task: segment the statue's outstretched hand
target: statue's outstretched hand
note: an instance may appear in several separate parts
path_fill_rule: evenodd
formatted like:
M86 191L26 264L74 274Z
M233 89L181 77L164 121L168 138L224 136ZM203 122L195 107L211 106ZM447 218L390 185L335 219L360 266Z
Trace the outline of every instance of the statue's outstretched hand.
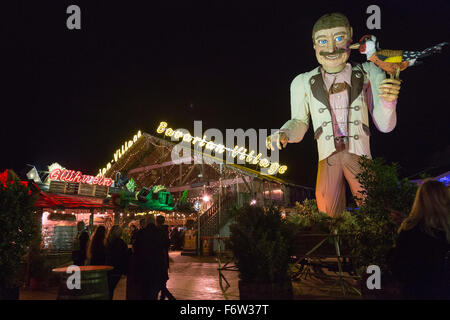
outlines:
M392 102L398 99L398 95L400 90L401 82L400 80L392 79L386 79L381 82L381 83L379 87L380 93L380 97L381 97L386 101Z
M288 137L286 133L281 131L281 132L276 133L267 137L266 140L266 147L271 150L274 151L274 143L276 143L276 145L280 150L283 148L285 148L288 142Z

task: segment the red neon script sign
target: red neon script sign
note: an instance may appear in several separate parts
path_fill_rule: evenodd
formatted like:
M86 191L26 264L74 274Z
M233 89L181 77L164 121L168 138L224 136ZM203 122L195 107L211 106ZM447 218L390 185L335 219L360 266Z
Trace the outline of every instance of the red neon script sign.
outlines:
M57 180L69 182L81 183L85 183L103 186L108 186L108 187L112 185L112 179L101 176L96 177L88 175L84 175L79 171L70 170L62 169L55 169L49 174L49 179L53 180Z

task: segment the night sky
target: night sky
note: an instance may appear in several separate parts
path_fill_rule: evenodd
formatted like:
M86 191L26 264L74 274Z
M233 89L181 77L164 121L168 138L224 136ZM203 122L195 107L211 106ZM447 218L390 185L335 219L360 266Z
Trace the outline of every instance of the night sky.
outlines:
M173 127L193 128L193 120L203 120L203 129L218 128L225 132L225 128L280 128L290 117L289 85L295 76L318 66L312 46L311 32L314 22L324 13L339 11L347 15L354 30L354 42L367 32L376 35L382 49L420 50L450 39L450 1L373 1L349 5L350 1L300 1L283 4L278 2L247 1L166 1L151 5L133 1L15 1L2 7L0 23L2 39L1 61L2 89L1 144L0 171L9 168L20 171L29 163L42 170L55 161L69 168L93 175L110 160L114 151L140 129L153 135L159 122L165 120ZM371 149L373 157L382 157L400 163L402 176L409 176L429 167L450 164L449 98L450 86L450 47L446 46L442 54L425 58L422 65L405 70L400 76L404 81L397 106L398 123L394 131L388 134L379 133L371 120ZM317 147L310 128L302 143L289 145L280 155L280 161L289 166L285 179L301 185L314 186L317 168ZM66 29L66 7L74 3L81 7L82 30ZM381 9L381 30L368 30L366 26L366 7L377 3ZM354 51L350 60L362 62L365 57Z

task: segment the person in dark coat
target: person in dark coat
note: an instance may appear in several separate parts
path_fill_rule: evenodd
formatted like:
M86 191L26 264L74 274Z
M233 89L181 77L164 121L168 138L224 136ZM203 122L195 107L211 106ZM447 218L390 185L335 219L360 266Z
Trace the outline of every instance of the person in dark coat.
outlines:
M106 254L106 264L114 267L114 269L108 272L108 278L109 292L110 300L112 300L114 291L122 275L128 274L127 273L129 258L129 253L128 248L125 242L121 239L122 234L122 230L120 226L114 224L109 231L106 242L106 246L105 250Z
M74 241L72 249L72 257L74 265L80 266L84 266L87 256L87 249L89 241L89 235L85 228L85 225L83 221L78 221L77 226L78 233Z
M88 257L90 261L89 264L92 265L105 265L106 261L105 248L105 240L106 228L103 226L98 226L93 233L89 244L88 253Z
M177 250L177 242L178 232L177 227L173 227L169 235L170 241L171 246L172 250Z
M134 249L135 245L133 242L132 247L132 249L129 249L130 255L127 275L126 284L126 300L138 300L140 299L139 288L138 284L139 286L138 280L136 274L136 255ZM136 235L141 231L137 230Z
M179 231L178 227L174 227L176 228L171 232L170 236L170 240L172 244L173 248L173 250L182 250L183 248L184 234L181 234L183 233Z
M184 228L183 228L179 234L179 238L178 239L179 243L178 245L180 248L180 250L183 250L185 242L185 234L186 232Z
M136 240L136 236L138 231L137 227L133 224L131 224L130 227L130 244L134 245L134 244Z
M168 226L164 224L165 220L164 216L158 215L156 218L156 225L160 233L161 240L162 258L163 264L160 266L162 267L161 271L162 275L161 277L160 300L165 300L166 296L170 300L175 300L174 296L170 292L167 288L167 282L169 278L168 274L169 266L169 253L170 242L169 237Z
M418 189L411 213L402 223L399 229L399 236L394 247L388 257L388 263L395 279L403 285L403 299L450 299L450 189L438 181L426 180Z
M162 243L161 234L155 225L155 218L152 216L148 216L147 219L146 226L138 232L134 248L136 276L136 282L138 285L139 295L138 299L147 300L156 300L161 286L162 278L162 267L164 264L164 259L162 253Z
M139 219L139 229L133 223L131 226L131 235L130 239L131 249L131 255L129 264L128 269L126 284L126 300L137 300L141 299L140 294L140 285L139 280L137 277L137 258L135 250L136 248L136 240L140 232L145 228L146 224L145 219Z

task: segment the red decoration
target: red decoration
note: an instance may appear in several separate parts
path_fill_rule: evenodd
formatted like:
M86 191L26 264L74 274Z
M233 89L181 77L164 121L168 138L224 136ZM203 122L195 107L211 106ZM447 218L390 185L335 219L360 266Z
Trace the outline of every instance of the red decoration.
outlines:
M6 170L2 173L0 173L0 185L3 185L3 187L8 188L7 182L9 182L9 184L14 184L15 182L14 178L15 174L14 173L10 174L9 181L8 178L8 170ZM27 187L28 187L28 182L26 181L20 181L18 180L19 183ZM31 190L28 190L28 194L31 194Z
M6 170L2 173L0 173L0 183L6 187L6 185L8 174L8 170Z

